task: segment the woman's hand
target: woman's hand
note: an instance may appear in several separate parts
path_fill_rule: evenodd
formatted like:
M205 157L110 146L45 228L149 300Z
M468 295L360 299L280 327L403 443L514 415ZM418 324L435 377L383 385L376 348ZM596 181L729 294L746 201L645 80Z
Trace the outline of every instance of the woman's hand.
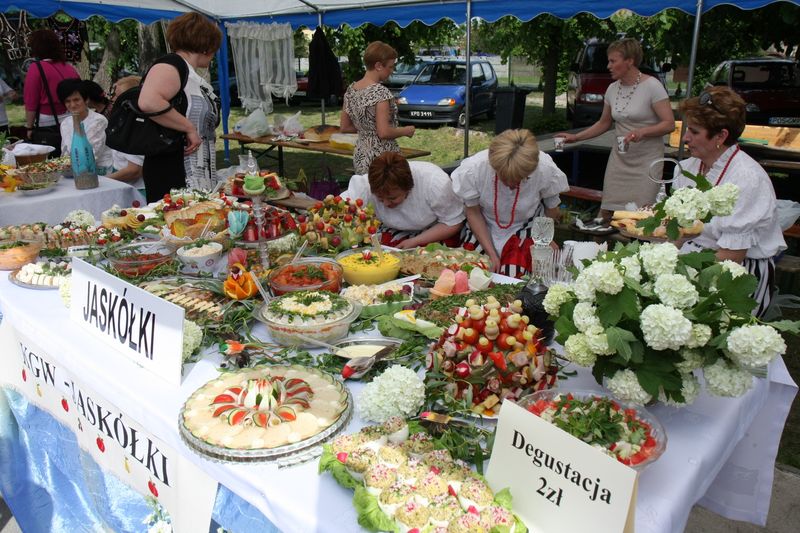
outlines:
M565 141L564 142L568 144L573 143L578 141L577 136L576 134L566 133L567 132L562 132L560 133L554 134L553 137L563 137Z
M637 142L641 141L645 137L644 133L640 130L634 130L630 132L625 136L625 143Z
M416 242L413 238L411 238L400 242L394 246L399 249L406 249L415 248L418 246Z
M501 259L497 254L493 252L488 254L491 264L491 269L493 273L500 273L501 265Z
M404 129L404 135L410 138L414 137L415 131L415 126L411 125L410 126L406 126Z
M186 134L186 146L184 151L184 155L187 156L193 153L198 149L202 142L202 140L199 135L196 129L192 129L191 131Z

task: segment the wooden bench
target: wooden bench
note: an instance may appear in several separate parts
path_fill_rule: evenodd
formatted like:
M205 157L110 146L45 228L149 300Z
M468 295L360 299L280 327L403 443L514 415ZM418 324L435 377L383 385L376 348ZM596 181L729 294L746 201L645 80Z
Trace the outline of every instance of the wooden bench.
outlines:
M578 186L570 186L569 191L560 194L561 196L600 203L602 200L602 191Z
M800 224L796 223L788 229L783 232L785 238L791 238L800 239Z

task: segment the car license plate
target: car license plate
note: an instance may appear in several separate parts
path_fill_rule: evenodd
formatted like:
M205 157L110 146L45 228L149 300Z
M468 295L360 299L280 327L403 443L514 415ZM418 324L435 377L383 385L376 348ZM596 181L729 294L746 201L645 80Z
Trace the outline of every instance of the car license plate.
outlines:
M408 114L412 117L433 117L433 112L431 111L425 111L411 110Z
M800 125L800 117L770 117L768 121L769 125L785 125L787 126L792 125L796 125L794 126Z

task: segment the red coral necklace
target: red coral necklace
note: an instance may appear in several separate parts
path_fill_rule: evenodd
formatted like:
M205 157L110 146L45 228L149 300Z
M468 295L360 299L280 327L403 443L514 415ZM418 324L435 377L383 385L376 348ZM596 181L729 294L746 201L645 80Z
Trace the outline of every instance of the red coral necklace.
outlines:
M714 184L715 188L718 184L719 185L734 157L739 153L740 149L738 145L737 145L735 150L728 160L724 166L722 171ZM705 174L706 169L705 164L701 161L699 172L701 174Z
M499 228L503 229L507 229L513 225L515 216L515 212L520 193L520 188L519 183L517 186L514 200L511 211L511 216L510 221L507 225L503 225L499 220L497 202L498 204L498 183L499 179L496 173L494 180L494 214L495 220Z

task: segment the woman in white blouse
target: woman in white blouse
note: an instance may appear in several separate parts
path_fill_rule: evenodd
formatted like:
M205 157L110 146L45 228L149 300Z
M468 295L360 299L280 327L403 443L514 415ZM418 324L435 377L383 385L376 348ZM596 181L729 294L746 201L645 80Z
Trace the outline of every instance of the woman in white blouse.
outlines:
M92 147L98 174L104 175L112 171L112 156L111 149L106 146L106 135L105 131L108 123L106 118L88 107L88 97L84 83L79 79L65 79L58 84L57 89L58 98L71 114L78 114L88 140ZM61 139L61 154L70 154L74 128L72 120L63 120L60 125Z
M452 174L454 192L465 204L468 227L464 239L464 248L482 250L491 260L494 271L518 278L531 271L530 247L533 243L529 229L534 217L547 216L557 220L560 215L560 193L569 189L565 174L558 168L548 154L540 153L535 139L529 130L506 130L494 139L489 148L464 160Z
M775 271L773 257L787 247L777 217L775 192L768 175L760 165L738 147L737 141L745 126L745 101L728 87L711 87L697 97L685 100L679 108L688 127L683 138L692 156L681 164L684 169L694 174L702 174L714 187L724 183L733 183L739 187L739 196L731 216L714 217L704 227L702 234L684 245L683 250L714 249L719 260L731 260L741 264L760 281L753 296L759 304L752 313L760 317L769 305L774 282ZM694 186L694 182L682 175L676 168L674 187Z
M423 246L434 241L456 246L464 219L463 202L454 194L450 178L440 167L428 162L408 162L405 157L396 152L385 152L373 160L366 175L354 175L351 179L347 190L340 196L354 200L359 198L375 206L376 216L383 223L380 229L382 244L403 249Z

